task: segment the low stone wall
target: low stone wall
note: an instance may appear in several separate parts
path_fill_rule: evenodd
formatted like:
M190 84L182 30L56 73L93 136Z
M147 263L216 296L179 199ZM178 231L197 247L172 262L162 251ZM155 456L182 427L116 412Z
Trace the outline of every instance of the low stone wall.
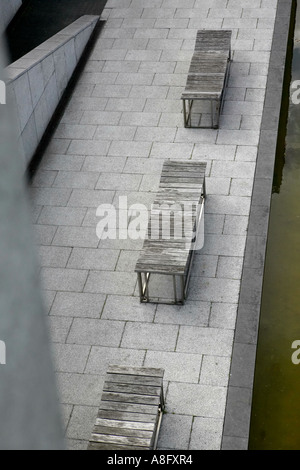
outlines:
M20 8L22 4L22 0L1 0L0 5L0 32L4 31L17 12L19 8Z
M30 162L59 103L62 96L100 17L87 15L82 17L6 68L6 88L8 100L11 100L15 107L18 123L18 138L20 150L26 168Z

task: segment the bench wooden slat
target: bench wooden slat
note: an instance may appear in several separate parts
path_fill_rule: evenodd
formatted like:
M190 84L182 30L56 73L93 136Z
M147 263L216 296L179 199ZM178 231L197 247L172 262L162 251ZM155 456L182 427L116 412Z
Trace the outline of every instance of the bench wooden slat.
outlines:
M152 415L156 413L157 411L157 406L155 405L151 405L136 403L130 403L107 401L102 401L100 405L101 410L109 411L113 412L114 411L123 412L136 413L140 414L140 413Z
M126 403L135 403L140 404L159 405L159 397L142 395L134 394L119 393L109 392L104 392L102 395L102 400L105 401L120 401Z
M155 368L137 367L129 367L114 365L110 365L107 370L107 373L112 374L124 374L135 375L139 374L141 376L158 377L163 378L164 374L164 370L159 368Z
M91 440L93 442L99 442L103 443L127 445L136 446L147 447L149 448L151 444L151 439L149 438L145 438L127 437L110 435L100 434L96 434L92 433Z
M96 442L92 442L90 441L88 446L88 450L90 451L111 450L112 450L112 446L110 443ZM143 446L121 445L114 444L113 449L113 450L126 451L149 450L147 446Z
M160 387L140 385L124 384L112 382L105 382L103 389L104 391L109 392L113 392L131 394L137 394L142 395L159 397L160 395Z
M115 427L111 427L108 425L102 426L98 426L97 423L94 427L94 429L93 434L114 436L127 437L140 438L152 440L151 439L153 435L154 428L150 431L146 431L139 429L133 429L121 427L119 428Z
M135 375L127 374L129 375L117 374L107 374L105 378L105 381L117 383L127 384L144 385L150 385L158 387L161 387L161 378L159 377L147 376Z
M104 410L100 409L98 413L98 418L96 419L102 419L115 420L127 422L132 421L145 423L143 422L151 423L155 424L157 420L157 415L155 414L151 414L126 412L114 410L113 411L109 410Z
M96 426L108 426L112 428L121 428L134 430L153 431L155 424L150 422L129 421L125 421L113 419L109 419L97 418L96 421ZM131 418L133 419L132 415Z

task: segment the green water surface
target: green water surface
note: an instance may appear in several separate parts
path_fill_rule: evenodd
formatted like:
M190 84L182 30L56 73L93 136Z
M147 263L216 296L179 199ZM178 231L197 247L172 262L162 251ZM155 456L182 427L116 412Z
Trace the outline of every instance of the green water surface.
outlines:
M249 446L249 450L300 450L300 366L292 363L292 343L296 340L300 340L300 104L293 104L291 92L289 98L288 119L285 140L279 148L276 165L270 219L264 280L256 367ZM300 80L300 12L297 8L291 78L291 84L296 80Z

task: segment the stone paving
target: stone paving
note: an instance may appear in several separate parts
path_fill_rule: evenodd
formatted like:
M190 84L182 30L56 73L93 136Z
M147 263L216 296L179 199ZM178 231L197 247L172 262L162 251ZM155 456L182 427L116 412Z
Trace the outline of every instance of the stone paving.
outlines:
M68 106L42 161L31 187L34 223L40 252L41 274L52 339L56 370L69 449L86 449L100 400L106 367L111 363L139 366L164 367L166 408L159 440L159 449L220 449L221 444L229 375L252 190L277 0L108 0L102 18L106 21ZM195 257L188 300L183 307L139 303L134 267L143 240L98 240L96 233L97 222L96 209L101 204L113 203L117 207L120 196L128 196L128 203L150 204L157 189L162 163L165 158L207 161L207 199L205 221L205 246ZM203 129L184 129L180 96L185 84L197 29L232 29L233 61L219 130Z

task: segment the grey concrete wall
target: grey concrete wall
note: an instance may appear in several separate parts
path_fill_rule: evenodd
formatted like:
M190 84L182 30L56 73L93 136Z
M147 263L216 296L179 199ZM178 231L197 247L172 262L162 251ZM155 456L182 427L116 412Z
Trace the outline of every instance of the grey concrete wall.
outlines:
M89 40L92 33L100 17L87 15L80 18L51 38L6 68L6 83L8 100L14 104L17 116L19 152L23 159L24 169L28 166L48 125Z
M13 18L22 4L22 0L1 0L0 5L0 32L2 32L7 26Z

